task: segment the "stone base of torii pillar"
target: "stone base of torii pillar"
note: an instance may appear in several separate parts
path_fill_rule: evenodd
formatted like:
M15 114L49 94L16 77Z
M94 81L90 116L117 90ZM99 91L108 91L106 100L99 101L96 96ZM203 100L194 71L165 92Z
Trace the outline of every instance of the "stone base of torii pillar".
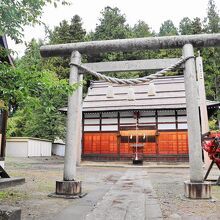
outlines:
M195 199L210 199L211 197L211 183L209 182L194 183L189 181L185 181L184 184L184 195L186 198Z

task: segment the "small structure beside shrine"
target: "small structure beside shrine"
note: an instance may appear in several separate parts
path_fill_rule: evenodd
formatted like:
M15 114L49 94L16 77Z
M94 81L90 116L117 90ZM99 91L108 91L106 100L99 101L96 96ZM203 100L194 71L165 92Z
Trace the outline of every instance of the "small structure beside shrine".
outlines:
M52 142L49 140L36 138L26 137L10 137L12 138L7 138L6 151L6 156L15 157L24 157L47 156L51 156L52 148Z

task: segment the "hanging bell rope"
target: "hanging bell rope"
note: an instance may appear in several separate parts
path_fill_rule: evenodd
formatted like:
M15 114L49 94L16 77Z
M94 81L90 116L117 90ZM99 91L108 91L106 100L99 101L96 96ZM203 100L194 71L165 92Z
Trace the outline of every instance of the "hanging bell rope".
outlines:
M107 76L89 69L82 65L74 63L70 63L70 65L73 65L77 67L83 71L83 72L87 72L92 75L96 77L101 80L103 80L107 82L118 84L133 85L148 82L154 79L156 79L165 75L165 73L173 71L184 63L188 60L192 58L196 58L193 56L183 58L181 57L179 61L171 66L157 72L153 74L139 78L129 79L121 79L113 77L109 77Z

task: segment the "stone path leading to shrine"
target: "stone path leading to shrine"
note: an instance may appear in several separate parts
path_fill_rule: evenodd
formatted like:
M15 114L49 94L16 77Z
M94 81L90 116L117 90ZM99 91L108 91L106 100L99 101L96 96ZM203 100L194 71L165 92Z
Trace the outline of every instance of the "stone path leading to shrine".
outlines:
M153 189L149 178L147 172L141 169L128 169L125 173L111 188L97 204L93 210L86 216L85 220L134 220L132 219L141 220L156 220L163 219L161 210L158 202L157 197Z

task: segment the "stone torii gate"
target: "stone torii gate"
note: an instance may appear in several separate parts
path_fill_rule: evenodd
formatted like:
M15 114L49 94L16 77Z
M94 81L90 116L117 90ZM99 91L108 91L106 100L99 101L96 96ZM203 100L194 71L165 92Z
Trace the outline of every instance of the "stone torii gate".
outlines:
M81 54L88 54L93 55L105 52L127 52L141 50L170 49L179 48L183 48L184 70L184 74L186 97L188 131L189 143L188 142L189 150L190 180L185 182L185 196L191 198L211 198L211 187L209 183L203 181L203 175L200 124L198 102L198 96L196 80L196 68L193 47L207 47L220 46L220 34L203 34L201 35L190 35L180 36L158 37L113 40L86 42L42 46L40 49L42 57L61 56L70 56L70 71L69 84L78 83L82 80L82 75L79 71L81 67ZM66 147L65 151L64 172L63 181L56 181L56 194L61 195L73 196L81 194L81 182L76 180L76 172L77 154L81 137L80 126L82 102L82 90L78 89L75 93L69 96L68 101L67 130ZM162 64L159 61L157 65ZM86 70L91 73L88 69L84 68Z

